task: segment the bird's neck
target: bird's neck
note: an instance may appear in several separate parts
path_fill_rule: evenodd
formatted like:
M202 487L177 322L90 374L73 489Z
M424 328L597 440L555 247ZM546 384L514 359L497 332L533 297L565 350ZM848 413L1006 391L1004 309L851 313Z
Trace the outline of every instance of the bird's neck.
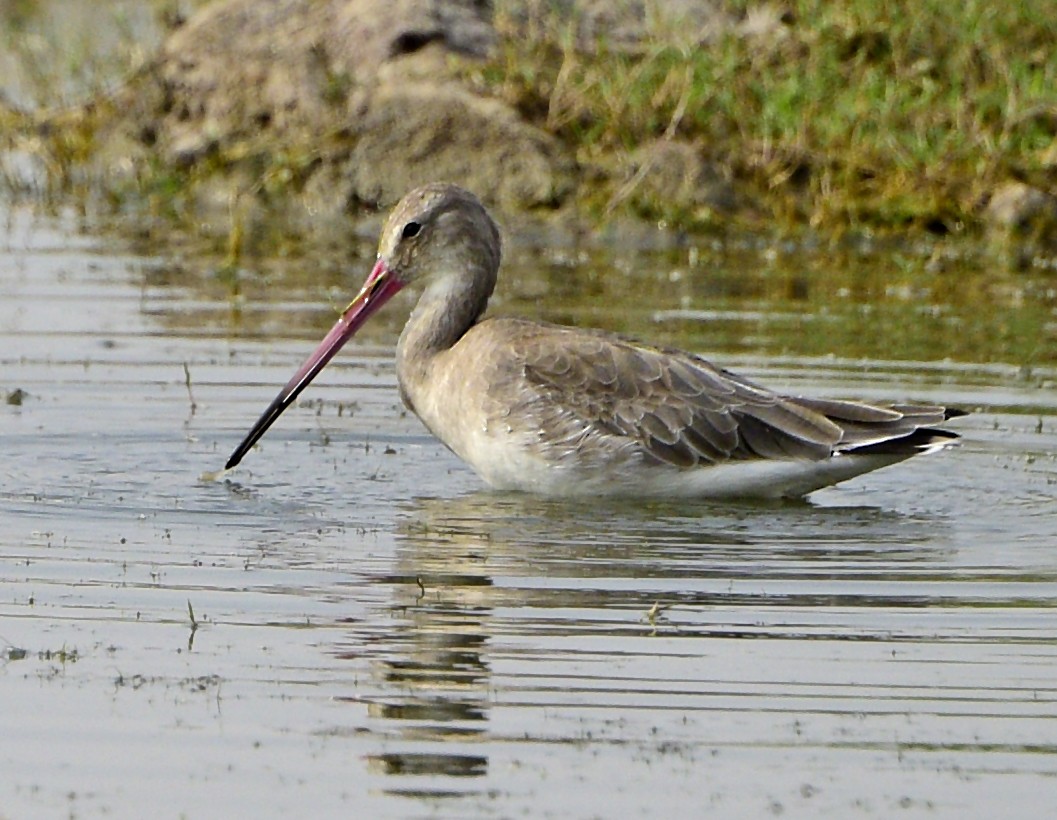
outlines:
M429 379L429 371L436 357L455 345L485 310L495 282L494 276L470 271L447 275L434 276L420 298L401 334L397 348L397 372L402 385L406 389L413 382L423 382Z

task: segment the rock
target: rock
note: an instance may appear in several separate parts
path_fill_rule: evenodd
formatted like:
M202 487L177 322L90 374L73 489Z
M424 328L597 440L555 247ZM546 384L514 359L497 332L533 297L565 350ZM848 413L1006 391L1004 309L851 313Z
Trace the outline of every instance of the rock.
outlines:
M995 250L1001 254L1010 268L1023 269L1030 267L1037 256L1050 254L1057 243L1057 197L1021 182L1011 182L1003 185L993 193L984 213L984 221Z
M389 59L412 53L432 43L440 43L451 52L480 57L488 56L495 44L495 33L491 25L491 0L354 0L335 3L334 28L327 32L333 54L342 62L345 70L362 76Z
M738 18L724 7L730 4L708 0L555 0L506 0L496 14L502 17L508 27L521 32L539 31L556 26L573 31L578 49L588 52L595 51L601 42L606 48L632 52L664 42L679 48L691 48L713 40L720 35L738 28Z
M522 122L508 107L496 101L478 98L456 86L420 84L406 85L393 84L376 91L359 126L360 135L348 162L349 200L374 207L389 206L411 188L432 180L447 180L468 187L489 201L514 210L554 204L569 190L568 173L572 165L563 158L552 137Z
M494 205L519 209L556 204L570 189L573 164L556 139L525 123L513 109L498 100L479 98L465 88L453 57L485 57L496 44L489 0L221 0L203 8L168 38L124 115L124 134L160 156L169 167L185 171L192 190L186 201L209 208L210 217L201 224L224 230L218 205L227 199L250 195L285 205L268 210L282 213L285 227L300 233L333 233L347 218L349 206L387 207L414 185L439 178L465 185Z
M267 131L275 135L302 137L357 106L359 92L371 83L384 62L437 42L451 53L485 56L494 43L495 34L485 16L488 4L475 0L228 0L206 6L166 40L157 61L156 76L163 93L160 116L154 128L163 152L177 165L192 158L201 146L226 142Z
M985 211L985 219L992 227L1014 232L1025 233L1041 230L1050 231L1057 227L1057 198L1045 192L1021 182L1012 182L1004 185L993 193Z

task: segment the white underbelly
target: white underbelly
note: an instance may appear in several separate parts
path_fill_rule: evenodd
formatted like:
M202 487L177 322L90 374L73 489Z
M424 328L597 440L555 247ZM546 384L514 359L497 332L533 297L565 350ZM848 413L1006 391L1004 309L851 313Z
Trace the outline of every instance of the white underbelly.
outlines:
M482 427L478 434L449 443L454 452L470 465L487 484L496 489L528 492L549 497L590 497L695 498L706 499L799 497L818 489L903 460L908 456L839 454L824 460L743 460L685 468L659 464L630 448L606 458L605 453L579 454L574 451L562 453L535 448L531 438L503 430L488 430Z

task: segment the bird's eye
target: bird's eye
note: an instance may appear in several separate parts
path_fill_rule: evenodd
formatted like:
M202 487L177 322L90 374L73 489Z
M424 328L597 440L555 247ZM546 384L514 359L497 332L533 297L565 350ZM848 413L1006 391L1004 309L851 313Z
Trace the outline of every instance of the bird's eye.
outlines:
M408 239L416 236L421 231L421 224L412 220L404 226L401 236L402 239Z

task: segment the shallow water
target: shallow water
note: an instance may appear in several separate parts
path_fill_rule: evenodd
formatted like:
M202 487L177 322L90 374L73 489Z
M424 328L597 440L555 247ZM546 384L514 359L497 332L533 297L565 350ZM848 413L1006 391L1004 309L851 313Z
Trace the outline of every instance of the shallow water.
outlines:
M756 271L744 262L752 248L717 251L687 266L679 253L635 256L607 278L598 259L513 252L501 309L595 324L689 345L776 386L816 394L948 401L976 411L957 423L964 445L818 493L808 502L776 505L571 505L493 494L400 408L390 352L398 319L388 318L342 355L234 473L216 483L197 479L219 465L332 319L338 295L297 270L268 281L244 272L240 298L225 298L231 282L154 259L133 257L16 210L0 243L0 391L4 463L0 473L0 703L0 813L4 816L282 816L438 817L793 816L1046 816L1057 798L1057 399L1053 386L1053 306L1043 274L1000 279L987 314L962 299L952 281L917 296L883 284L898 279L899 260L862 258L861 291L842 297L849 259L818 254ZM898 322L916 330L897 344L876 343ZM800 282L787 299L773 281ZM995 355L972 359L979 344Z

